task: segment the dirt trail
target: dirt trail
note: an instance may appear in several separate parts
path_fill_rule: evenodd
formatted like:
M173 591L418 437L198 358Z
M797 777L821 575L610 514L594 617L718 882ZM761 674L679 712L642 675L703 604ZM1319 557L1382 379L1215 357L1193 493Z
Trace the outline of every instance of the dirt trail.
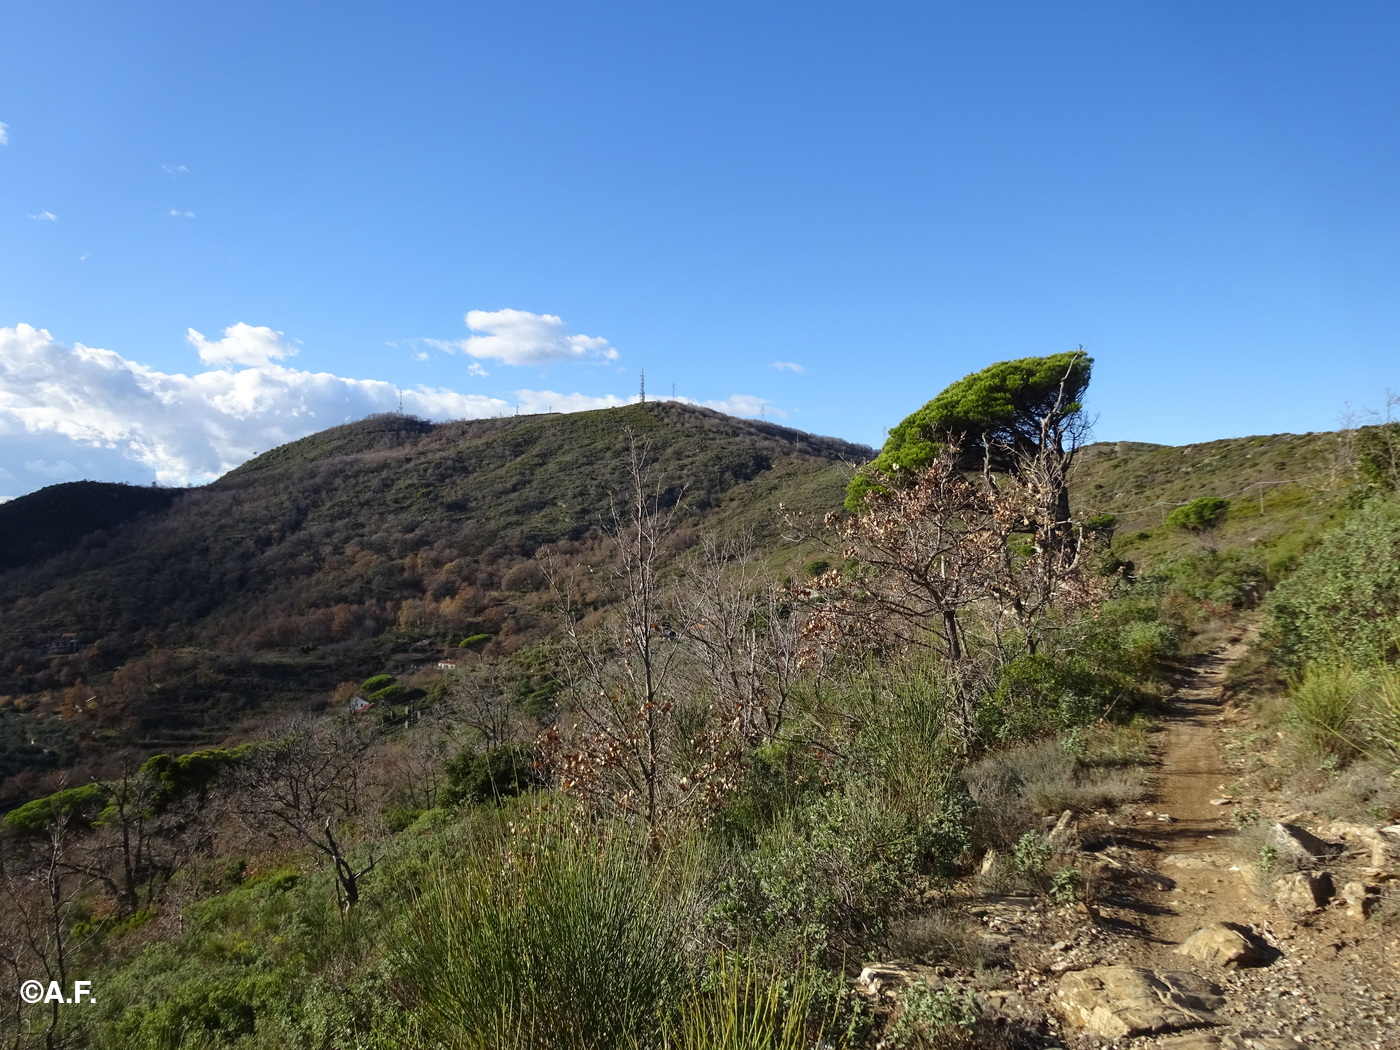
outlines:
M1332 842L1349 834L1314 809L1319 802L1287 786L1261 794L1226 761L1226 739L1262 730L1248 705L1237 705L1225 696L1226 675L1250 643L1242 634L1220 651L1199 658L1183 677L1154 736L1155 770L1150 796L1138 804L1080 816L1075 840L1059 854L1085 872L1087 900L1053 905L1025 894L978 894L971 906L990 954L1005 953L1006 965L978 973L898 962L868 966L856 985L879 1001L882 989L925 979L976 988L1000 1018L1034 1036L1004 1044L1075 1050L1293 1050L1302 1046L1336 1050L1400 1050L1400 847L1382 843L1383 869L1372 851L1340 846L1306 865L1333 878L1337 895L1318 908L1289 897L1278 903L1276 877L1287 887L1302 876L1260 868L1260 847L1278 820L1294 823ZM1141 1010L1156 1010L1165 980L1208 990L1201 1015L1143 1022ZM1249 953L1227 952L1227 962L1243 961L1243 968L1229 968L1219 955L1178 952L1183 941L1212 924L1226 924L1211 936L1248 938ZM1123 992L1122 980L1151 970L1156 992ZM1344 887L1362 885L1373 907L1359 912L1344 899ZM1261 769L1292 770L1288 757L1259 753ZM1241 833L1231 816L1240 812L1256 830ZM1119 1036L1125 1030L1153 1034Z
M1243 637L1216 653L1204 657L1169 702L1160 754L1161 764L1153 792L1150 814L1145 813L1137 828L1156 849L1158 871L1175 882L1175 887L1158 892L1158 906L1146 916L1147 943L1173 948L1200 927L1215 921L1238 921L1247 910L1245 883L1238 873L1230 870L1229 841L1236 833L1229 804L1211 805L1226 797L1227 784L1233 777L1224 760L1220 737L1226 718L1223 701L1224 687L1229 668L1246 650L1249 638Z
M1306 811L1309 798L1230 798L1237 774L1225 763L1223 735L1245 715L1224 701L1224 687L1229 668L1244 652L1251 638L1243 636L1215 654L1203 657L1172 696L1157 747L1159 766L1150 797L1132 819L1107 838L1126 848L1130 866L1149 875L1106 900L1097 924L1109 937L1103 960L1167 971L1191 970L1219 984L1227 1001L1221 1013L1227 1027L1187 1037L1133 1040L1131 1046L1179 1046L1184 1050L1285 1045L1336 1048L1400 1048L1400 979L1395 931L1381 923L1346 916L1339 900L1309 915L1285 914L1251 886L1251 878L1272 884L1270 877L1257 875L1230 814L1239 809L1260 807L1278 812L1281 805ZM1198 929L1220 922L1244 925L1257 933L1277 955L1267 965L1227 971L1178 954L1176 947ZM1339 889L1361 861L1340 859L1330 864ZM1230 1042L1230 1033L1271 1033L1276 1041ZM1310 815L1303 821L1324 832L1328 822Z

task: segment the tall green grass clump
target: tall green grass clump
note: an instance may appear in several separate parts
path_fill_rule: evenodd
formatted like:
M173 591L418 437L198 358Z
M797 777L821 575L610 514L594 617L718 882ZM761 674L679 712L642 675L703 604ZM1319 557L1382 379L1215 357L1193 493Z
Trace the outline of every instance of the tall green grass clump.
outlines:
M1287 720L1305 751L1315 758L1350 758L1361 744L1358 720L1367 704L1374 679L1347 661L1312 664L1290 687Z
M1343 762L1359 754L1378 762L1389 763L1400 757L1400 669L1380 662L1363 668L1343 657L1331 661L1314 663L1290 685L1286 718L1307 753L1318 760L1331 758Z
M806 1050L814 1046L846 1046L846 1033L838 1031L838 1008L823 988L818 972L802 962L787 976L747 958L720 953L708 978L694 991L664 1035L664 1050Z
M464 1050L632 1050L661 1046L660 1033L689 989L688 936L694 927L691 885L680 861L647 856L644 846L622 832L585 836L545 823L462 855L454 868L443 867L432 874L408 920L398 955L403 984L431 1045Z
M1372 677L1373 685L1370 695L1370 701L1362 716L1365 733L1376 749L1393 762L1400 759L1400 670L1391 665L1376 668Z

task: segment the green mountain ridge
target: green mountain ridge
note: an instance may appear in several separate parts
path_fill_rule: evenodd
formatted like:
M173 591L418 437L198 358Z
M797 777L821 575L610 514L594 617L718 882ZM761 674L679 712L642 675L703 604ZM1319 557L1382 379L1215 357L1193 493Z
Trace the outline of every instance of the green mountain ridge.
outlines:
M39 562L62 552L86 536L98 531L110 531L136 518L166 509L182 490L93 481L78 481L53 485L0 504L0 572Z

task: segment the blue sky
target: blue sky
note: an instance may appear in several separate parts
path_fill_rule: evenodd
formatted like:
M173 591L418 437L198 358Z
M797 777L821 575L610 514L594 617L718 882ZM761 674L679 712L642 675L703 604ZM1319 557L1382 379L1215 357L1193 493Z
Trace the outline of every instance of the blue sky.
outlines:
M644 366L649 390L871 444L949 382L996 360L1086 347L1097 361L1090 400L1100 438L1182 443L1253 433L1334 429L1347 405L1377 405L1400 380L1400 6L1356 3L684 3L186 3L11 0L1 9L0 144L0 497L71 479L199 481L297 435L397 404L433 418L612 404L633 396Z

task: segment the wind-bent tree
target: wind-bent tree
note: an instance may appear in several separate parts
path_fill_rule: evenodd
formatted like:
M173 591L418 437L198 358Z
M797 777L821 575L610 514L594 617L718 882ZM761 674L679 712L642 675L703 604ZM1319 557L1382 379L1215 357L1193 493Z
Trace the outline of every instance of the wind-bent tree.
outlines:
M1045 510L1061 522L1069 518L1065 475L1088 425L1082 411L1082 398L1091 378L1092 360L1081 348L1071 352L996 363L954 383L891 430L879 456L851 480L845 506L854 513L864 509L866 494L910 477L933 464L947 447L958 448L960 469L982 471L989 481L996 474L1012 475L1037 474L1054 502Z
M881 455L852 480L847 495L848 516L828 515L827 524L846 566L812 581L817 610L805 628L809 642L868 650L890 643L928 645L940 656L964 732L972 732L971 707L987 676L1022 652L1034 655L1060 632L1069 618L1103 598L1107 585L1090 571L1086 557L1102 544L1103 534L1071 518L1067 482L1069 468L1088 427L1081 408L1093 361L1080 349L1070 353L998 363L956 382L893 429Z

